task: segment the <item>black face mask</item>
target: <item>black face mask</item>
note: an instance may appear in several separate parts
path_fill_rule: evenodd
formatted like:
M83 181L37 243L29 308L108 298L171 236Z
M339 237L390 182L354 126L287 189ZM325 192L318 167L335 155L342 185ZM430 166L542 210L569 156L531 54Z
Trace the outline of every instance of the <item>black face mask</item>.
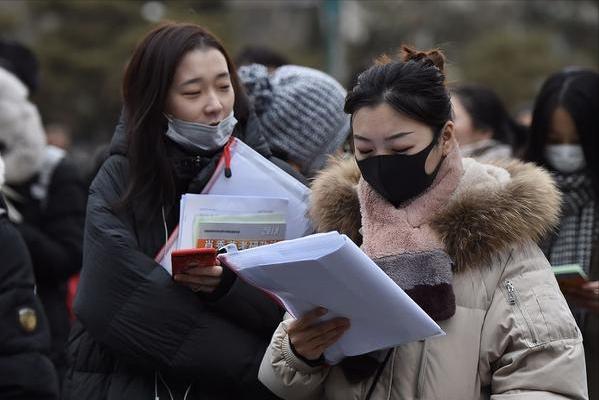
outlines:
M373 156L357 162L362 175L366 182L376 191L394 206L397 207L401 204L421 194L431 185L437 174L444 159L443 157L431 175L425 173L425 163L428 156L438 141L435 138L427 147L418 153L413 155L404 155L402 154Z

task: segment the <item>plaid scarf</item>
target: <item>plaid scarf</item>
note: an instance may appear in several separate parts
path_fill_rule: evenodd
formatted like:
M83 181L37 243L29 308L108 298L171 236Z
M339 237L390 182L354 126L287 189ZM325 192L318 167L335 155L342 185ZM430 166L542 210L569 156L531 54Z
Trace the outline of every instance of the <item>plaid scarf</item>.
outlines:
M543 243L543 250L552 265L578 264L588 273L590 269L593 243L599 236L598 212L591 179L587 174L582 173L565 175L557 173L554 177L558 186L563 193L563 203L559 229Z

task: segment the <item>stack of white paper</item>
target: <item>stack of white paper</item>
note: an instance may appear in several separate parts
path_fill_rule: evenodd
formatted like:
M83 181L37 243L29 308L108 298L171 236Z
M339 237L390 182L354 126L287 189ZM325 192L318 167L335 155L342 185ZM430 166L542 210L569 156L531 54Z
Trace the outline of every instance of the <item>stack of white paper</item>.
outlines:
M367 256L347 237L336 232L329 232L237 252L229 247L229 253L218 256L222 263L231 268L243 279L278 298L290 314L297 317L321 305L330 311L322 320L342 316L350 319L351 327L337 343L325 352L325 357L330 364L338 363L343 357L362 354L433 336L445 334L440 327L398 286Z
M177 248L182 249L198 247L213 247L218 248L232 242L237 243L241 241L264 242L274 243L285 238L288 203L286 199L264 197L186 194L181 197L180 214ZM215 244L208 246L203 242L210 239ZM202 240L204 246L198 246L198 239Z
M310 189L282 170L241 141L235 138L230 148L232 156L231 161L232 176L227 178L224 173L224 163L221 159L212 177L205 187L202 194L237 196L250 196L276 198L287 200L287 209L284 239L293 239L309 234L313 230L307 215L309 204ZM170 273L171 269L171 253L175 249L195 247L192 236L189 243L179 243L181 225L173 232L165 245L156 256L155 260ZM184 218L184 222L194 225L194 221Z
M240 248L249 248L273 243L283 240L285 236L288 210L288 199L263 197L185 194L182 198L180 205L180 218L175 240L171 240L170 246L166 248L165 255L161 258L160 263L167 272L172 273L171 254L173 250L206 247L220 248L230 243L234 243Z
M231 162L232 177L226 178L223 171L224 166L221 162L213 176L204 189L203 194L253 196L283 198L288 200L290 212L288 216L286 235L286 239L295 239L313 232L307 213L309 206L310 189L262 156L240 140L235 140L231 146L232 157Z

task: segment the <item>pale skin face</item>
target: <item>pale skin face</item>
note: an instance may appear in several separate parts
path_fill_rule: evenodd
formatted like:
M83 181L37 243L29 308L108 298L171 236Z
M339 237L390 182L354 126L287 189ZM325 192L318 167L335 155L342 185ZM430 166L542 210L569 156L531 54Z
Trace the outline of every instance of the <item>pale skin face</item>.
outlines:
M547 140L547 144L579 144L579 139L575 123L569 112L564 107L558 107L553 113L551 119Z
M213 48L191 50L182 59L176 70L166 101L165 113L181 120L216 125L230 114L233 109L235 97L226 60L221 52ZM211 293L219 286L222 276L223 269L217 259L215 266L207 267L194 267L174 276L174 280L196 291Z
M372 107L363 107L353 114L352 125L356 158L359 161L373 156L398 154L413 155L425 149L433 141L433 131L429 126L398 112L385 102ZM454 126L453 121L448 121L445 126L437 144L431 151L425 163L425 172L430 175L438 165L442 158L451 151Z
M425 149L433 141L433 131L429 126L399 113L386 103L382 103L372 107L363 107L354 113L352 125L354 136L355 155L357 160L362 160L373 156L398 154L413 155ZM297 353L309 360L317 360L327 348L337 342L350 326L350 321L345 318L337 318L324 322L318 322L318 318L326 314L326 310L318 308L308 313L290 324L288 331L289 338ZM431 151L425 163L425 170L427 174L431 174L442 160L453 148L453 138L454 124L449 120L445 125L437 144Z
M233 109L235 97L225 56L218 50L213 48L191 50L182 59L176 70L173 80L166 99L165 113L174 117L185 121L216 125L230 114Z
M451 101L454 114L455 135L457 140L460 145L465 145L475 143L479 141L492 138L492 132L488 130L483 130L474 128L471 117L470 116L457 96L452 96Z

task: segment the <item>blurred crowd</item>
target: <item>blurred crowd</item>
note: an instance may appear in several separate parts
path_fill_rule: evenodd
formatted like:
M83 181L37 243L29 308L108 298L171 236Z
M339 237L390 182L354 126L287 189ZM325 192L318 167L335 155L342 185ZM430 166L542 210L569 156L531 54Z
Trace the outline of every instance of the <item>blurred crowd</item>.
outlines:
M232 59L213 35L184 26L179 30L156 29L144 37L133 54L123 78L123 110L112 140L84 158L73 156L69 126L44 123L31 97L39 87L37 58L24 44L6 40L0 44L0 398L13 399L233 399L299 398L263 377L260 361L284 313L239 283L229 270L215 268L213 276L193 277L178 286L159 274L152 256L178 222L178 197L185 192L199 192L205 186L231 135L242 140L307 186L326 184L318 179L335 163L357 159L360 173L376 191L383 178L368 178L379 167L367 166L355 145L362 145L364 121L355 120L363 106L373 111L368 124L385 118L384 110L373 108L378 100L394 104L392 89L366 96L351 111L348 92L357 97L367 84L382 85L392 72L370 70L356 78L356 87L345 88L327 73L296 64L266 47L245 48ZM551 266L578 265L589 279L577 287L560 287L566 301L583 340L589 398L599 399L599 109L599 72L572 66L548 76L530 105L513 115L492 88L461 81L447 86L452 134L458 142L460 156L510 171L530 162L548 172L561 197L553 225L539 234L538 245ZM303 352L298 338L293 353L313 369L320 366ZM562 375L576 381L576 365L556 365ZM425 57L415 55L397 63L421 62ZM204 86L196 89L193 79L198 70ZM456 154L450 151L438 162L448 164ZM374 67L388 68L394 62L381 60ZM406 81L397 93L414 89ZM530 281L531 294L543 290ZM363 228L367 230L366 211L362 208ZM564 307L554 300L543 307ZM364 232L364 249L370 245ZM187 53L175 53L186 45ZM209 49L194 54L193 48Z

